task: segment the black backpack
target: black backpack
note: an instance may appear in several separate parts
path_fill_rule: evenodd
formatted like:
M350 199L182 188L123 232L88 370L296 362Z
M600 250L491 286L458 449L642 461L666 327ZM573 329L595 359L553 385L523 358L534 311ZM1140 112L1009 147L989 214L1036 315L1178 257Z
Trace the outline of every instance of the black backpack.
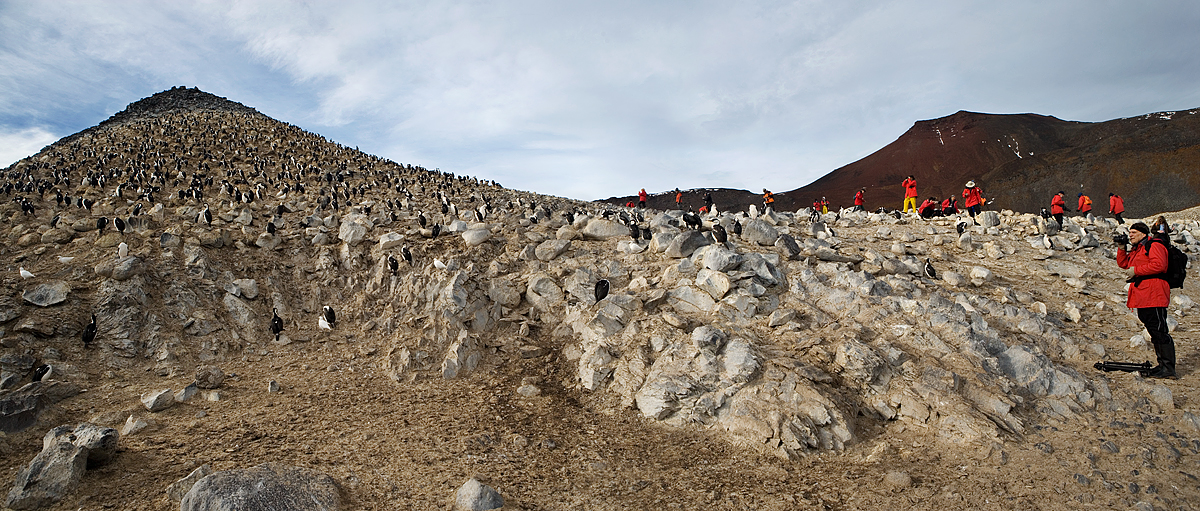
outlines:
M1164 273L1154 276L1157 278L1161 278L1167 281L1169 287L1173 289L1182 287L1187 274L1188 257L1176 246L1160 238L1151 238L1151 243L1156 242L1162 243L1167 250L1168 267ZM1151 244L1147 244L1147 254Z

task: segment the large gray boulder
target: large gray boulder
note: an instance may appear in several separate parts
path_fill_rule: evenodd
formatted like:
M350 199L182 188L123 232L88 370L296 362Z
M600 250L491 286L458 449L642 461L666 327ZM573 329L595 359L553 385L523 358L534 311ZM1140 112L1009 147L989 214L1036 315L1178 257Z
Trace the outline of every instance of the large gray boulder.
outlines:
M184 496L179 507L180 511L271 511L276 510L303 511L336 511L341 509L342 498L336 482L329 475L309 469L274 463L267 463L250 468L215 472L197 481Z
M548 311L565 301L565 294L552 277L544 274L538 274L531 277L528 283L525 298L536 308L543 311Z
M999 214L995 211L983 211L978 216L980 225L986 228L991 227L1000 226Z
M630 231L628 227L617 222L603 219L591 219L583 229L581 233L584 238L590 240L606 240L611 238L630 235Z
M82 423L75 427L61 426L52 429L43 437L43 449L30 463L19 471L14 484L5 501L5 506L15 510L37 509L53 505L74 492L89 464L93 466L104 464L114 456L119 442L119 434L113 429Z
M549 261L556 258L567 250L571 248L571 240L552 239L541 242L535 249L535 256L542 261Z
M665 254L670 257L679 258L688 257L698 248L711 244L710 240L698 231L688 230L673 238L665 250Z
M773 246L778 238L779 234L778 230L768 223L760 219L752 219L744 224L741 236L746 240L764 246Z
M58 304L66 300L70 291L70 287L66 282L59 281L40 284L33 288L22 293L22 298L27 302L42 307Z

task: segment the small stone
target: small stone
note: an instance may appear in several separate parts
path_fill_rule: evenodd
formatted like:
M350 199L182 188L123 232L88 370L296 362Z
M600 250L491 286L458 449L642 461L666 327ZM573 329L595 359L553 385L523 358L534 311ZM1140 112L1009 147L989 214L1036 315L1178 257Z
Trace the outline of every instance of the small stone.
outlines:
M913 482L911 476L905 472L899 471L889 471L885 476L884 481L889 485L898 488L905 488L911 486Z
M519 386L516 392L522 396L527 397L533 397L537 396L541 394L541 390L537 386L530 384Z
M271 380L268 385L268 393L277 393L281 392L281 388L278 382L274 380Z
M168 409L175 404L175 402L172 389L168 388L155 391L149 392L141 396L141 402L146 409L152 412L156 412Z
M145 420L137 419L132 415L130 415L120 430L120 435L123 437L136 433L146 428L148 424Z
M196 378L196 385L202 389L217 389L222 385L225 375L221 369L211 365L201 367L197 369Z
M504 500L498 492L489 486L481 483L474 476L456 491L455 506L456 511L483 511L501 508L504 506Z

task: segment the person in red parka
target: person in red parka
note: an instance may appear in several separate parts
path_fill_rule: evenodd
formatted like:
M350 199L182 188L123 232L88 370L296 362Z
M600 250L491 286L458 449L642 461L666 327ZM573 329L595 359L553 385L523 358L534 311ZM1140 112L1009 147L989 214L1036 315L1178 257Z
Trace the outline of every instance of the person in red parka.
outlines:
M1125 210L1122 197L1113 193L1109 193L1110 207L1109 212L1116 218L1119 224L1123 225L1124 223L1121 215Z
M1175 378L1175 352L1174 343L1168 331L1166 312L1170 302L1170 286L1163 277L1168 267L1168 253L1165 243L1149 236L1150 228L1144 223L1138 222L1132 225L1127 239L1114 239L1118 244L1116 260L1120 268L1128 270L1129 282L1127 306L1135 311L1149 333L1156 353L1158 365L1149 370L1141 372L1143 376L1157 378ZM1132 245L1127 252L1125 241Z
M1053 196L1051 204L1051 213L1054 217L1061 228L1063 225L1063 216L1065 207L1064 192L1060 191Z
M1083 214L1085 216L1091 212L1092 208L1092 201L1089 196L1080 193L1078 196L1078 205L1077 209L1079 213Z
M638 193L639 205L640 208L645 208L648 197L648 194L643 187Z
M964 201L964 206L971 216L973 224L978 225L978 223L975 219L976 215L980 213L980 207L983 202L982 191L973 180L969 180L966 184L962 194Z
M864 201L865 188L861 188L856 194L854 200L855 207L854 211L865 211L865 199Z

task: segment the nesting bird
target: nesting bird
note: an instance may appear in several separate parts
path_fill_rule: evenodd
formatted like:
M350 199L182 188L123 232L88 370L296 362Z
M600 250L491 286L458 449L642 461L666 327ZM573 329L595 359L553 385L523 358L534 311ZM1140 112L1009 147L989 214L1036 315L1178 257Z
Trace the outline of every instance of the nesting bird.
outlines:
M96 222L97 229L99 230L99 234L103 234L103 230L104 230L108 223L108 217L100 217Z
M928 278L937 280L937 277L936 271L928 258L926 258L923 268L924 273Z
M129 250L128 246L125 242L121 242L118 246L118 257L122 259L128 256Z
M395 276L397 272L398 268L398 261L394 255L389 255L387 262L390 270L393 276Z
M409 250L408 246L404 246L401 250L401 255L410 266L413 264L413 257L410 250Z
M126 228L126 224L124 220L119 217L115 217L113 221L115 226L118 231L123 234Z
M32 379L34 382L38 382L48 380L52 373L53 368L48 364L42 364L35 368Z
M336 316L332 307L328 306L324 306L318 321L319 328L325 330L331 330L334 328L336 321Z

